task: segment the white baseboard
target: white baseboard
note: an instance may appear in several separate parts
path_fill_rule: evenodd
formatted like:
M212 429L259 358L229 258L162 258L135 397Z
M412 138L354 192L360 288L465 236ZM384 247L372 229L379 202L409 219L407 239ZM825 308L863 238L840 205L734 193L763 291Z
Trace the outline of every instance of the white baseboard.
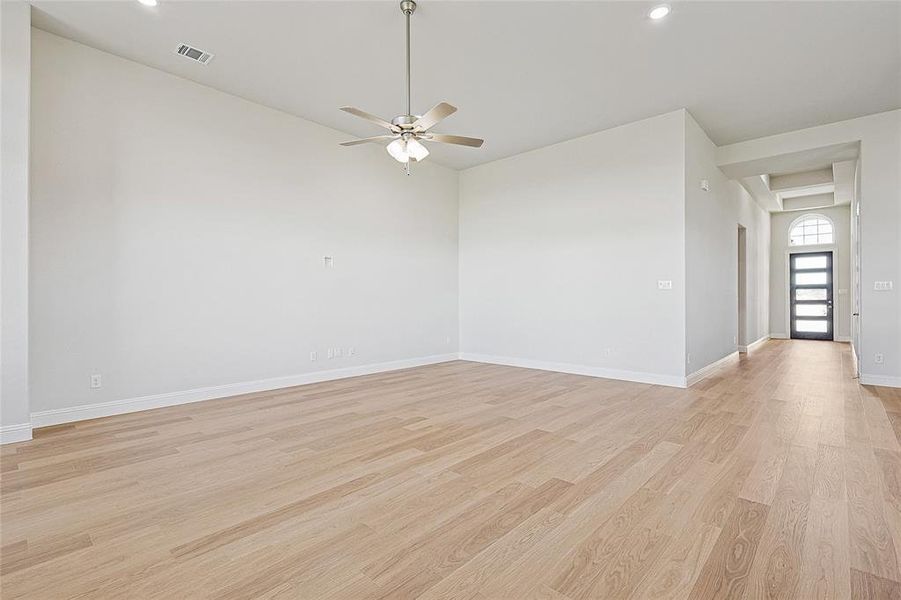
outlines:
M685 379L679 376L605 368L567 363L560 363L537 360L468 353L460 353L460 359L468 361L565 373L651 384L685 388Z
M874 375L861 373L859 377L860 384L888 387L901 388L901 377L894 376Z
M722 366L737 359L739 354L737 350L716 361L690 374L686 378L686 386L690 387L711 374L717 369Z
M86 405L41 411L31 413L32 423L35 428L140 411L196 402L250 393L266 391L383 372L457 360L459 354L451 353L351 367L245 382L199 388Z
M0 445L5 444L32 440L32 423L21 423L23 424L9 425L0 427Z
M834 336L834 341L846 343L851 341L850 337L848 336Z
M742 353L747 353L752 350L758 347L762 344L770 339L770 335L765 335L750 344L742 346L738 346L738 351Z

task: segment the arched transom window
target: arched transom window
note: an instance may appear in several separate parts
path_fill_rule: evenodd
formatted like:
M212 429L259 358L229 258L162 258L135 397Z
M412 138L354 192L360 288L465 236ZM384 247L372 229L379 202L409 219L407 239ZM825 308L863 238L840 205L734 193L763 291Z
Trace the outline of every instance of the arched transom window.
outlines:
M834 240L833 224L829 219L821 215L804 215L795 221L790 230L790 245L795 246L824 244L832 244Z

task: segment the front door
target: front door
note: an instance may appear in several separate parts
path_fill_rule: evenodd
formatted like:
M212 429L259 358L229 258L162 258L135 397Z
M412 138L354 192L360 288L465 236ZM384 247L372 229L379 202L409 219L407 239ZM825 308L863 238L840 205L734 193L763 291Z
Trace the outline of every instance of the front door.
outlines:
M790 303L791 339L833 340L833 285L832 268L833 252L791 253L790 258Z

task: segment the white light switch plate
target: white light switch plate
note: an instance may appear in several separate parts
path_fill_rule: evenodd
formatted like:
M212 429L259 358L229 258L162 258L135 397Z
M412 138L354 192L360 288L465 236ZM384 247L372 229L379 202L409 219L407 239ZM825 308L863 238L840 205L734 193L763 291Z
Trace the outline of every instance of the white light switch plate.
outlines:
M673 284L672 280L658 280L657 285L659 290L673 290Z
M874 281L874 291L891 291L893 288L893 281Z

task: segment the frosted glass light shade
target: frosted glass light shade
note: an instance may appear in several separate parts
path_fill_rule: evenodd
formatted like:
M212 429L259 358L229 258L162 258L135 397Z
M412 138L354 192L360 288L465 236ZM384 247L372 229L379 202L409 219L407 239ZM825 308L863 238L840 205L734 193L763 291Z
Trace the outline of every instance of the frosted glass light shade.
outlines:
M411 138L407 141L406 150L408 155L417 161L421 161L429 155L429 152L425 146L415 138Z
M389 143L386 148L387 152L396 160L403 163L407 163L409 160L409 155L407 151L407 143L404 139L400 138Z

